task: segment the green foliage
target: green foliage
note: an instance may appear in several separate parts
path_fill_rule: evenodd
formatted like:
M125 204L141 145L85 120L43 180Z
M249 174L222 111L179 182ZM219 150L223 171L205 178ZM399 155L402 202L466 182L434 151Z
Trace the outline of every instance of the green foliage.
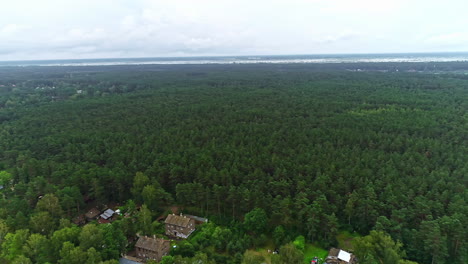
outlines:
M50 212L40 212L33 214L30 218L29 225L32 231L38 233L45 235L47 235L54 231L57 226L56 221L49 213Z
M99 264L101 261L101 254L94 248L92 247L88 249L86 253L86 257L87 259L85 264Z
M184 257L193 257L195 254L195 249L193 245L193 244L188 241L180 241L182 242L178 243L177 247L172 249L172 253L175 255L180 255Z
M92 247L97 248L101 248L104 243L104 233L102 229L94 224L86 224L82 229L79 236L79 240L80 246L83 250L87 250Z
M79 211L84 205L83 197L78 187L75 186L71 187L67 187L69 186L65 187L61 190L57 192L62 208L68 212L69 215L73 210Z
M304 257L304 256L303 252L296 247L293 243L289 243L287 244L282 246L279 251L280 261L279 263L284 264L302 264Z
M141 192L141 196L143 200L143 202L147 205L149 209L154 210L160 209L163 206L170 205L173 201L171 195L162 189L159 184L154 184L150 185L146 185Z
M58 199L55 195L51 194L46 194L38 201L36 206L36 210L44 212L48 212L51 216L55 217L59 217L61 216L63 212L59 203Z
M0 246L4 241L5 236L8 234L9 231L9 228L7 224L4 220L0 219Z
M26 242L23 248L24 255L29 258L29 259L35 263L45 263L49 261L50 259L50 255L49 255L51 250L50 245L48 239L44 236L40 234L31 234L27 241Z
M75 247L72 243L68 242L64 242L61 250L60 251L60 256L61 258L58 263L63 264L81 264L86 262L86 254L81 247Z
M158 196L155 187L151 185L148 185L144 187L141 193L142 199L143 197L143 202L147 205L149 209L154 210L156 210L158 207Z
M13 178L13 176L12 174L7 172L8 171L0 171L0 185L4 188L8 186L11 182Z
M23 255L24 251L24 246L26 243L29 237L29 230L21 229L13 233L9 233L6 235L2 244L2 252L1 257L5 259L10 261L14 260L17 256Z
M58 252L62 249L63 243L68 242L69 242L77 246L79 242L79 238L81 231L77 226L71 226L73 227L63 228L54 232L50 238L50 244L53 250L52 249L53 254L50 256L52 256L54 260L53 262L57 262L60 257Z
M298 249L302 251L305 249L305 240L304 236L298 236L298 238L297 236L293 242L294 246Z
M100 264L119 264L119 261L117 260L106 260L108 261L102 261L98 263Z
M261 264L265 262L265 258L261 255L254 251L247 250L244 254L242 260L241 264Z
M138 223L139 231L141 231L142 235L151 235L152 233L152 216L151 212L145 204L143 204L140 209L140 211L138 214Z
M164 256L160 262L160 264L174 264L174 257L172 256Z
M328 250L325 249L313 244L306 244L304 251L304 263L305 263L309 264L314 257L318 257L320 259L325 260L328 255Z
M419 263L407 260L401 260L397 263L400 264L417 264Z
M278 247L286 243L288 239L288 236L284 227L280 225L275 228L272 235L276 246L278 246Z
M149 180L148 176L141 172L137 172L133 180L133 186L131 189L132 195L133 193L133 198L137 201L141 202L143 201L142 196L142 192L145 186L147 186L150 182L150 178Z
M12 264L33 264L33 262L28 258L22 255L20 255L16 257L11 263Z
M198 252L195 256L191 257L186 257L176 256L173 263L176 264L190 264L194 263L201 264L215 264L215 262L211 260L209 260L206 254Z
M402 251L402 244L399 242L394 242L390 236L380 231L371 231L369 235L364 237L354 239L354 247L355 253L361 263L366 264L378 264L376 263L387 264L398 263L405 255L404 251Z
M264 210L260 208L255 208L244 216L244 220L243 224L245 229L250 232L252 232L258 235L263 233L265 230L267 226L268 222L268 218Z
M351 233L348 231L341 231L336 237L338 244L337 243L338 248L342 249L346 251L354 251L353 248L353 242L355 238L360 237L360 235L356 233ZM378 231L382 231L380 230L375 230Z
M265 244L271 236L278 248L300 234L319 247L336 246L335 236L341 229L366 234L373 229L390 234L393 241L400 241L408 256L421 263L467 264L468 210L466 199L467 152L466 148L468 77L440 70L468 69L468 62L436 63L430 67L425 63L317 64L273 65L235 65L83 67L79 69L63 67L2 68L0 74L0 128L0 184L5 186L0 192L0 262L25 261L43 261L33 242L47 238L49 263L64 262L60 254L66 241L66 257L79 253L92 255L104 261L124 251L123 236L160 233L162 228L154 220L175 201L181 210L219 221L223 226L212 225L195 236L180 261L190 261L198 251L219 263L240 262L245 249ZM130 199L123 211L131 215L116 221L123 234L99 227L96 235L84 230L89 227L73 227L68 220L84 212L88 204L122 204ZM25 229L29 230L23 238L18 232ZM282 262L279 255L270 261ZM414 69L425 73L404 72ZM345 71L360 68L363 72ZM84 242L88 235L93 243ZM136 208L143 203L142 210Z
M100 250L100 253L104 259L115 259L119 258L120 254L125 252L125 247L127 244L127 240L122 230L121 226L119 222L115 222L111 224L97 226L103 235L102 244L102 250Z

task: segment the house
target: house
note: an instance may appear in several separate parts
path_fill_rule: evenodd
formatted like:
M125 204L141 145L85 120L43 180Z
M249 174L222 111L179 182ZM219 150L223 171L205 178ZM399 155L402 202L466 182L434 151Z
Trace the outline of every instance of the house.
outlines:
M331 248L327 257L325 261L325 263L330 264L353 264L357 263L357 261L356 257L352 254L343 250L335 248Z
M158 238L153 237L153 238L145 236L141 236L135 245L136 254L137 258L144 260L148 260L152 259L158 262L161 261L162 257L167 255L170 250L170 241Z
M100 214L100 211L95 208L92 208L92 209L88 211L85 215L85 216L88 222L89 221L96 220Z
M167 236L186 239L195 229L195 220L186 216L182 215L169 214L166 219L165 222L165 228L166 232L165 233Z

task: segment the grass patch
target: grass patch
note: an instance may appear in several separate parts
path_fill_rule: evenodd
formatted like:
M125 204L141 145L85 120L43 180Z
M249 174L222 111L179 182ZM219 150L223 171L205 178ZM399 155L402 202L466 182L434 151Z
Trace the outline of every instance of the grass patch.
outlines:
M248 250L250 251L254 254L260 256L262 256L264 259L264 263L269 264L271 264L271 253L268 253L268 251L264 249L260 249L262 250L254 250L256 251Z
M338 242L338 248L348 251L353 251L353 247L352 242L355 238L360 237L360 236L357 232L351 233L347 231L343 231L338 234L336 238Z
M328 252L327 250L317 246L313 244L306 244L304 251L304 263L308 263L309 264L314 257L317 256L320 260L320 258L324 260L327 256Z

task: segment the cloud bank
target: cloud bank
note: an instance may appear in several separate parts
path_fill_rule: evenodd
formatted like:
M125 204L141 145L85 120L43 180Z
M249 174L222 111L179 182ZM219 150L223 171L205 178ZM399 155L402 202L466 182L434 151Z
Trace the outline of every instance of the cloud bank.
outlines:
M0 12L0 60L57 59L128 57L231 55L350 53L452 51L468 50L466 22L463 12L468 6L464 1L455 0L448 5L434 1L428 1L320 0L272 0L268 1L224 0L175 0L171 1L155 0L61 0L19 0L9 3L3 3Z

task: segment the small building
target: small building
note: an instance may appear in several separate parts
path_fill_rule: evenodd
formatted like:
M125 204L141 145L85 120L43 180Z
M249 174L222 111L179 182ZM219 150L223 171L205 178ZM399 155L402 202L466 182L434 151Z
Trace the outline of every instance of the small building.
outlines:
M100 214L100 211L95 208L92 208L92 209L88 211L85 215L87 221L89 221L96 220Z
M99 220L98 218L98 223L103 224L107 224L112 222L113 220L112 218L115 213L116 212L111 209L107 209L101 214L100 215Z
M101 214L100 217L106 220L109 220L114 214L116 212L111 209L108 209L104 211L105 212Z
M145 236L141 236L135 244L136 256L138 258L146 261L151 259L157 261L157 262L161 261L162 257L167 255L170 250L170 241L158 238L153 238Z
M185 239L189 237L191 233L195 230L195 220L186 216L182 215L169 214L165 220L165 233L167 236Z
M331 248L327 257L325 261L325 263L330 264L353 264L357 263L357 261L354 255L350 253L340 249L335 248Z

